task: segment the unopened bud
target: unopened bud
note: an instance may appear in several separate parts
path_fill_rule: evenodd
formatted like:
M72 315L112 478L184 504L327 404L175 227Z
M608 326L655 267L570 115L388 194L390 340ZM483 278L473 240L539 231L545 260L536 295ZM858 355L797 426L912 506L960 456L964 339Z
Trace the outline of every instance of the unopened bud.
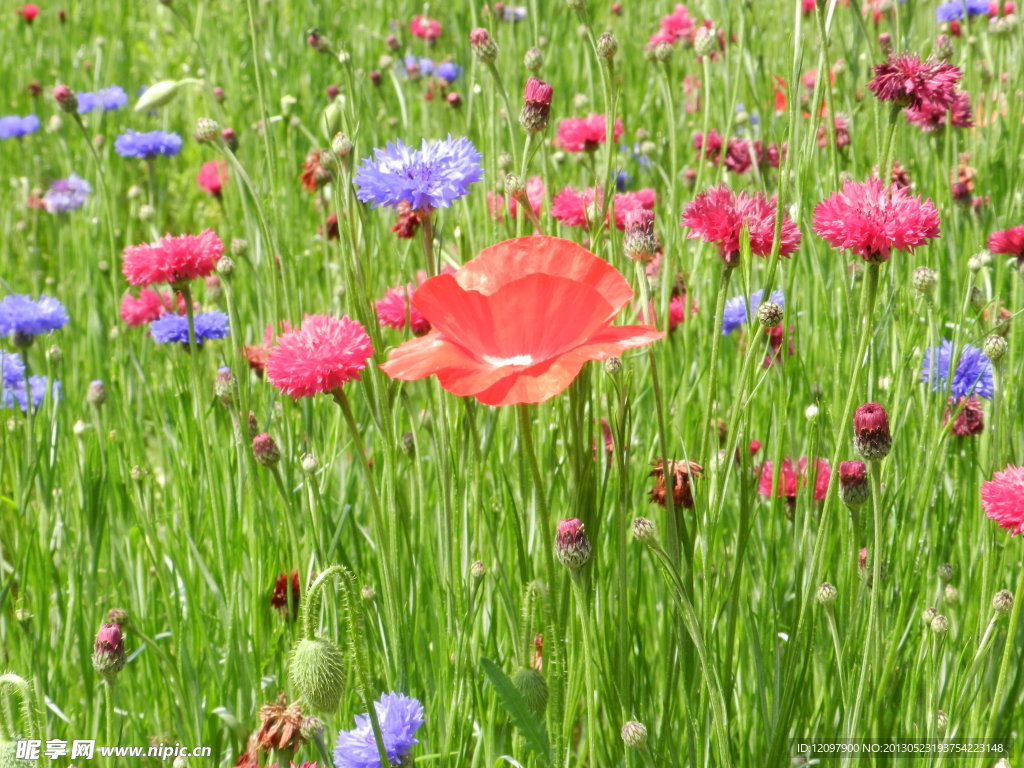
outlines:
M625 217L623 247L625 254L631 259L645 264L649 263L660 246L654 231L655 213L651 210L641 208L627 213Z
M220 126L213 119L206 117L200 117L197 121L194 136L197 142L204 143L211 143L216 141L220 135Z
M712 29L701 25L694 34L694 51L698 57L702 57L710 55L714 51L716 44L716 32Z
M524 64L527 70L535 74L540 70L543 65L543 55L539 49L535 48L529 48L524 55Z
M245 239L239 238L233 238L230 244L230 253L236 258L245 258L249 251L249 244Z
M853 420L854 430L854 446L857 451L866 461L877 461L886 457L891 449L892 441L886 410L878 403L871 402L860 406L856 409Z
M545 712L549 694L548 687L542 673L538 670L531 667L522 667L515 672L512 678L513 684L525 700L528 707L531 711L540 716Z
M621 358L613 355L604 361L604 368L605 372L612 376L614 376L621 372L623 368L623 362Z
M992 607L996 614L1003 616L1010 613L1014 604L1014 595L1008 590L1003 589L997 592L994 596L992 602Z
M78 100L76 94L67 86L62 84L54 87L53 91L53 95L60 109L66 113L73 114L77 112L78 106Z
M957 605L960 601L960 592L953 584L946 584L943 594L944 603L951 605Z
M605 59L611 61L617 53L618 47L617 39L610 33L606 32L597 39L596 46L597 52L600 57Z
M985 355L991 362L996 362L1002 359L1006 353L1008 346L1005 338L997 334L992 334L985 339L982 346L982 350Z
M218 261L215 268L218 274L219 275L224 278L230 278L234 271L236 266L234 260L229 256L222 256Z
M944 585L951 581L955 574L953 566L948 563L946 563L939 566L938 571L938 575L940 580Z
M115 624L122 627L128 623L129 617L128 611L122 608L113 608L108 611L107 619L107 623Z
M623 726L621 730L621 736L625 746L634 749L640 749L645 745L648 737L648 732L646 727L641 723L637 721L628 721Z
M475 581L480 581L486 575L487 569L484 563L479 560L475 560L470 567L470 572L471 578Z
M234 397L235 379L229 367L223 366L217 369L214 385L214 391L216 396L222 405L229 406L232 404Z
M94 669L107 680L113 680L125 665L126 657L121 629L117 623L108 623L100 627L96 637L92 659Z
M232 128L228 127L221 130L221 139L226 147L233 152L237 150L239 145L239 141L235 132Z
M948 632L950 627L949 621L947 617L940 614L936 614L929 624L931 631L939 635L942 635Z
M333 642L325 638L303 638L292 649L289 661L289 678L294 689L312 709L332 715L336 710L344 692L346 660L344 652Z
M833 605L838 597L838 591L835 586L828 582L823 582L818 588L816 597L819 604L826 607Z
M319 461L315 455L310 453L305 453L301 458L301 469L307 474L315 474L318 470L320 465Z
M525 192L525 184L521 178L514 174L508 174L505 178L504 183L505 191L508 196L517 200L521 199Z
M583 567L590 558L592 550L591 542L585 532L583 523L578 518L571 518L559 522L556 535L555 552L559 561L571 571L576 571Z
M351 140L346 134L340 132L336 133L332 141L332 150L334 154L341 158L347 157L353 150L353 144Z
M926 625L930 625L933 619L938 616L938 612L934 607L929 607L924 610L921 615L922 623Z
M276 466L280 460L280 452L276 443L269 434L264 432L256 435L252 441L252 447L253 455L256 461L263 466L270 467Z
M763 328L775 328L782 322L783 316L783 308L776 303L769 301L764 301L758 308L756 313L758 321Z
M638 541L649 544L657 542L657 531L653 523L647 518L639 517L634 519L632 526L632 531L633 535Z
M300 733L303 739L307 741L311 741L318 737L322 737L325 730L325 724L320 718L312 715L308 715L302 718L300 726Z
M485 28L476 28L471 31L469 36L470 44L474 54L478 60L487 65L493 65L496 60L498 53L498 48L496 43Z
M914 271L912 277L912 284L915 290L923 295L928 296L934 292L937 280L937 273L933 270L926 266L919 266Z
M99 407L107 400L107 393L103 382L99 380L93 380L88 387L86 395L86 401L91 405Z

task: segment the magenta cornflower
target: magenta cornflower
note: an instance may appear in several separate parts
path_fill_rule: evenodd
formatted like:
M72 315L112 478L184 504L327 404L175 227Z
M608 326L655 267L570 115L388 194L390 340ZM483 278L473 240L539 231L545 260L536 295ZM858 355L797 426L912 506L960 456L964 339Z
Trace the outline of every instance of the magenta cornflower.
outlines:
M772 461L765 461L762 466L758 487L758 494L770 498L774 496L784 498L791 502L795 501L798 489L807 485L810 473L814 473L814 484L813 497L816 502L825 499L831 475L831 469L828 463L822 459L815 459L813 467L809 467L809 460L805 457L801 457L794 468L793 461L787 457L782 460L779 470L779 476L774 495L772 491L772 479L774 468Z
M995 473L992 480L984 483L981 487L981 495L982 505L986 515L1008 531L1012 537L1024 532L1024 466L1007 465L1004 471Z
M606 116L602 114L592 114L586 117L570 118L559 121L555 143L558 148L571 152L593 151L606 140ZM617 143L624 131L621 119L616 119L612 131L612 139Z
M872 461L882 459L890 453L892 441L887 413L884 407L878 403L873 402L859 406L853 415L855 449L866 460Z
M743 192L734 193L724 185L719 185L702 193L684 208L681 224L691 229L687 239L701 239L708 243L717 245L721 256L726 265L733 266L738 262L741 232L746 228L751 251L755 255L763 257L771 254L777 213L775 197L767 199L760 191L751 196ZM801 238L801 232L785 212L783 216L779 256L787 256L796 250Z
M880 100L893 102L900 106L919 108L925 104L932 104L947 108L953 104L956 96L956 86L962 77L961 71L956 67L944 62L921 59L911 54L890 55L887 61L874 68L875 76L867 85Z
M837 249L849 249L869 262L879 263L888 260L891 250L911 252L940 234L938 214L933 202L910 194L904 189L894 185L884 186L880 180L872 178L864 182L845 182L843 189L818 204L814 211L813 228L816 233Z
M351 380L358 379L373 351L370 338L361 324L344 316L340 318L324 315L308 315L298 329L282 334L269 355L266 365L266 376L273 385L294 398L332 392Z
M1024 224L1004 230L995 232L989 236L986 247L992 253L999 254L1014 255L1019 261L1024 262Z
M213 230L208 229L197 235L165 236L155 243L130 246L125 249L122 270L130 285L147 285L164 282L176 285L211 274L224 251L223 243Z
M584 228L597 220L601 213L603 196L600 188L590 187L578 191L570 187L565 187L553 197L550 213L552 217L569 227ZM641 210L652 210L656 200L656 194L653 189L646 188L635 192L618 193L613 196L614 218L615 226L621 230L625 230L627 214ZM605 213L605 225L609 219Z
M417 15L411 19L408 26L410 32L414 35L431 43L439 37L442 31L441 22L423 15Z

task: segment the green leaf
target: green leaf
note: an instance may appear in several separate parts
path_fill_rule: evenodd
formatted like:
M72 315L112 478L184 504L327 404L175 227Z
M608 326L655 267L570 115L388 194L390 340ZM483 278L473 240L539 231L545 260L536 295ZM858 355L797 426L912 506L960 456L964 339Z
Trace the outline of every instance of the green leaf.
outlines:
M550 759L550 746L547 731L537 715L528 707L525 699L508 677L496 663L482 656L480 663L491 684L497 692L513 723L524 737L527 748L539 754L542 758Z

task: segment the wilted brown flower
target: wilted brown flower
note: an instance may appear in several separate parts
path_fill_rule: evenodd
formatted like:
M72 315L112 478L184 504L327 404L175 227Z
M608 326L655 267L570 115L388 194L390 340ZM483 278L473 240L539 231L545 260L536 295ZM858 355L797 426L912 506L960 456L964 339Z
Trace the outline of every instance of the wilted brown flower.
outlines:
M305 741L300 732L304 714L296 704L288 704L284 693L280 693L276 702L264 705L260 711L261 724L255 735L255 739L258 749L265 751L273 750L289 752L297 750Z
M697 478L703 477L703 466L686 460L668 460L668 473L673 479L672 495L674 506L692 509L694 504L690 486L690 477ZM652 463L653 468L649 475L655 478L655 486L650 492L650 501L665 507L667 494L666 475L661 459Z

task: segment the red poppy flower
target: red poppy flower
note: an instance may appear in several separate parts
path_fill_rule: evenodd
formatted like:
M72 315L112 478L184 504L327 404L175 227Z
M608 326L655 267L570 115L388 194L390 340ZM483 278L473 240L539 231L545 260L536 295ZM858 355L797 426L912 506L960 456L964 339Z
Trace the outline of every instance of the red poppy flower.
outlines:
M648 325L612 326L611 322L634 295L627 281L612 266L573 242L554 237L534 236L512 239L487 248L451 275L439 275L420 285L411 302L428 321L432 329L427 335L408 341L392 351L382 369L393 378L408 381L436 375L442 387L456 396L472 396L488 406L543 402L562 392L576 377L586 362L621 355L624 350L654 342L665 335Z

